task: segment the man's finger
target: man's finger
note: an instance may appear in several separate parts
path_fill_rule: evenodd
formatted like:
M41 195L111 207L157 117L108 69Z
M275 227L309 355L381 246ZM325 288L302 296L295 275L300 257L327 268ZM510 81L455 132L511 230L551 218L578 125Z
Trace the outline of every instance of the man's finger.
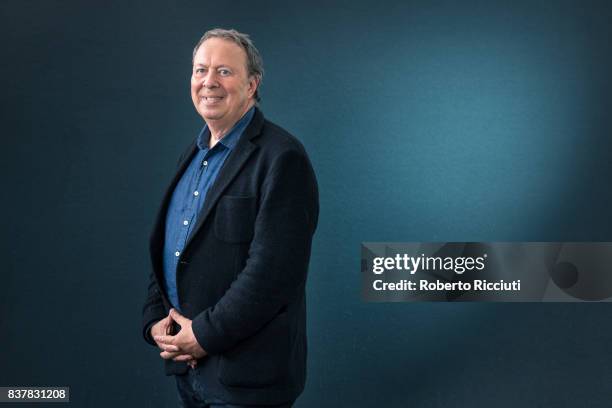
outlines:
M178 356L181 355L183 355L184 352L181 351L173 352L164 351L160 353L160 357L167 360L169 359L173 359Z
M166 321L166 329L164 334L167 335L172 335L173 327L173 322L172 318L169 315L163 319Z
M166 336L160 335L156 335L155 337L154 335L154 339L157 343L170 344L168 345L173 344L175 336L171 336L167 335Z
M156 336L154 335L167 334L167 329L171 320L169 317L167 317L160 320L153 325L150 330L151 330L151 335Z
M176 309L172 308L170 311L169 316L180 325L182 326L188 319L181 315Z
M187 354L178 355L178 356L172 359L175 361L179 361L177 362L186 361L195 361L193 356L192 356L188 354Z
M176 352L180 351L179 347L174 345L169 345L161 343L157 345L161 348L159 349L161 349L168 352Z

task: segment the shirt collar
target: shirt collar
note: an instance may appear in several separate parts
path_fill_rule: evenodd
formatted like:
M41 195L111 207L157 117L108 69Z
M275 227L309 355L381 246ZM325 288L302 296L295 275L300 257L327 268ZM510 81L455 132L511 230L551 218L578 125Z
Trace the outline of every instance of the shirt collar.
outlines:
M230 150L234 148L242 134L250 122L254 114L255 108L253 105L233 127L228 134L221 138L218 142ZM206 123L204 127L197 138L197 145L200 150L208 150L210 136L210 132Z

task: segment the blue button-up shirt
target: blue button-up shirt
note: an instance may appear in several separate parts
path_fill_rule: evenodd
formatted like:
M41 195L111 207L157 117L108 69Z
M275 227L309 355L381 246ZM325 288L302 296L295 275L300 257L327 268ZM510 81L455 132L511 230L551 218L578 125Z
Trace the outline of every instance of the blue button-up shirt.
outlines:
M184 248L190 233L205 202L206 194L214 183L225 161L254 115L254 106L237 122L230 132L219 141L213 148L209 149L210 130L205 125L197 139L198 151L182 176L175 189L168 207L163 257L165 282L168 298L174 307L180 310L176 281L176 269L180 255Z

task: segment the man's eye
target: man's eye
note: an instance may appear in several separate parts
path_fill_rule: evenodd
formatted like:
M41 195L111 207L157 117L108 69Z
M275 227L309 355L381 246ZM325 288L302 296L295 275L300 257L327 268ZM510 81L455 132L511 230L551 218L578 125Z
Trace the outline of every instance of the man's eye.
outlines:
M200 68L197 68L195 72L199 74L204 72L204 69Z
M229 70L225 69L221 69L220 71L219 69L219 74L223 76L227 76L231 74L231 72Z

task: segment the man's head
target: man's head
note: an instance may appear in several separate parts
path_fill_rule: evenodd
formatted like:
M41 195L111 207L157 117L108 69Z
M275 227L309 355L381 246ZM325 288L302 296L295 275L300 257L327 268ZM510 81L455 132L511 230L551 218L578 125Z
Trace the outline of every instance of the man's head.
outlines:
M191 81L191 95L195 108L208 124L223 129L230 127L252 106L259 100L258 88L263 76L263 68L260 54L247 35L234 30L214 29L206 32L194 48L193 57L193 65Z

